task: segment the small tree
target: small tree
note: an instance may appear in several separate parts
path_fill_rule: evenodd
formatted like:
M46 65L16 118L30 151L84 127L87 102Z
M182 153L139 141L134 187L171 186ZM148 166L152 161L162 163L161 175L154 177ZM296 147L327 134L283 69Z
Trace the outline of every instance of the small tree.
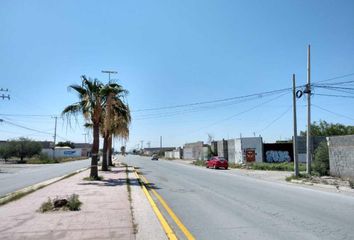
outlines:
M312 165L313 171L321 176L328 175L329 173L329 156L328 147L326 142L321 142L315 151L314 160Z
M9 142L10 152L11 152L11 156L14 156L19 157L21 162L24 162L24 158L28 157L29 158L35 155L40 153L42 149L42 147L39 143L26 138L20 138L17 140L13 140Z
M10 144L8 143L6 143L0 146L0 158L3 158L5 161L6 163L8 159L12 156L12 152L10 146Z
M66 142L59 142L55 145L61 147L69 147L73 149L75 148L75 144L73 142L69 141L64 141Z

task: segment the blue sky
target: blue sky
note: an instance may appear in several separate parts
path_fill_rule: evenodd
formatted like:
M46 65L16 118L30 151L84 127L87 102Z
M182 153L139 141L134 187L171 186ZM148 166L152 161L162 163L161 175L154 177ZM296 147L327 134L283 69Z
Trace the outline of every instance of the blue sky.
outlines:
M143 140L156 147L159 143L159 135L163 136L165 146L179 146L185 143L200 140L206 141L208 132L216 139L244 136L262 135L265 141L290 138L292 134L292 105L291 93L259 97L250 101L232 104L207 105L202 108L173 108L156 111L136 111L143 109L177 105L219 99L291 87L291 74L296 73L298 85L306 83L307 44L311 44L312 62L312 82L320 81L354 72L354 1L307 1L303 0L283 1L277 0L267 1L60 1L0 1L0 88L8 88L11 100L0 100L0 114L15 114L0 117L12 123L50 133L54 130L54 120L49 116L59 114L65 106L77 100L76 94L67 90L69 84L79 83L81 74L107 81L108 77L100 72L105 69L119 71L115 77L130 92L128 100L133 116L129 147L133 147ZM353 99L318 96L314 95L313 103L320 108L313 108L313 120L324 120L354 125ZM0 122L0 139L8 139L23 136L44 140L52 140L51 134L35 132ZM77 124L73 120L71 128L63 119L58 121L59 140L84 141L83 121L79 118ZM304 99L298 99L298 122L300 131L306 127L306 103ZM344 94L315 88L315 93ZM354 75L332 81L354 81ZM45 116L19 116L26 115L49 115Z

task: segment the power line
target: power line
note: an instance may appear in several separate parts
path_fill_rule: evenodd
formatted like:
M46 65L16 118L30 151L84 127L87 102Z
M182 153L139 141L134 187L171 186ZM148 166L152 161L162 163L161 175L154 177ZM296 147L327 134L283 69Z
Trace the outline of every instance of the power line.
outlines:
M9 120L0 119L0 122L4 122L11 125L22 128L28 130L40 133L52 135L52 133L47 132L31 128L18 124L8 121Z
M0 112L0 116L13 116L28 117L49 117L60 116L56 114L50 114L52 115L46 114L11 114L7 113L1 114Z
M281 89L270 91L251 94L247 95L231 97L230 98L218 99L210 101L204 101L191 103L175 105L152 108L150 108L140 109L132 111L133 112L154 111L167 109L180 108L192 106L203 105L214 103L231 101L233 100L251 97L264 95L281 92L284 91L291 90L291 88L284 88L282 89ZM310 85L316 85L316 83L332 81L338 79L345 78L350 76L354 76L354 73L350 73L348 74L342 75L335 77L315 82ZM345 81L347 82L328 83L332 85L339 84L353 83L354 81ZM301 85L296 87L296 88L303 87L306 85Z
M325 94L318 93L314 93L314 95L322 96L333 97L348 98L353 98L354 100L354 96L340 95Z
M267 95L271 94L280 93L282 92L291 90L291 88L284 88L282 89L281 89L269 91L257 93L247 95L231 97L229 98L220 99L209 101L205 101L192 103L186 104L175 105L160 107L154 108L150 108L135 110L131 112L153 111L162 110L166 109L179 108L180 108L192 106L203 105L214 103L224 102L241 99L253 97L263 97L263 95Z
M324 111L331 113L335 115L349 119L354 121L354 118L338 113L331 111L327 109L326 109L314 104L311 105L313 106Z
M288 94L288 92L285 93L277 96L276 97L264 102L254 106L246 110L239 112L221 120L215 122L207 126L200 128L192 133L197 132L201 130L218 124L222 122L227 121L231 119L246 113L251 111L264 105Z
M354 88L352 88L352 90L349 88L338 88L332 87L334 88L326 87L320 87L326 90L339 92L344 93L350 94L354 94ZM344 90L347 89L349 90Z
M51 135L51 137L53 133L48 132L35 129L21 125L7 120L1 119L0 118L0 122L4 122L10 125L11 125L24 129L31 131L48 135ZM57 134L57 137L62 139L66 141L70 141L69 140Z
M315 82L316 83L322 82L326 82L338 79L345 78L350 76L354 76L354 73L350 73L348 74L342 75L335 77L319 81Z
M252 97L254 98L242 99L236 102L226 103L218 103L213 105L205 106L194 107L189 109L177 110L173 110L169 112L162 112L147 114L136 116L138 117L133 119L135 120L142 120L159 118L163 118L175 116L181 114L191 113L209 110L212 108L212 109L224 107L228 107L234 105L242 103L259 99L259 97ZM268 97L273 95L268 95L264 97Z
M292 106L291 105L286 109L287 110L282 113L271 122L262 129L259 131L257 132L260 133L267 129L276 122L288 113Z

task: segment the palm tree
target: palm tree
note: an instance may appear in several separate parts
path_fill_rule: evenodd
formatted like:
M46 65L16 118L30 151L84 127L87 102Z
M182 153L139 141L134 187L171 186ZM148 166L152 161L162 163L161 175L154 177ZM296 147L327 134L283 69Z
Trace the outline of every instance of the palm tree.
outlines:
M98 168L97 166L98 162L99 140L99 132L100 124L102 113L102 90L103 84L99 80L95 79L94 80L86 78L86 76L81 76L82 80L82 85L70 85L69 88L74 90L78 93L79 101L68 106L63 110L62 115L66 116L69 118L74 115L75 117L78 113L82 113L86 121L92 124L93 134L93 143L91 151L91 160L90 177L93 179L98 179Z
M117 138L127 140L129 136L129 126L131 121L131 117L129 108L126 104L126 110L123 114L118 116L116 115L112 123L112 134L109 141L109 145L108 150L109 152L108 157L109 155L108 161L109 165L113 165L112 162L112 135Z
M112 165L111 155L112 139L112 133L115 122L118 118L119 121L127 120L130 124L130 112L128 106L122 100L129 92L120 85L116 83L110 82L103 87L102 93L105 99L105 105L104 112L102 115L104 119L103 123L103 136L104 140L103 147L102 170L107 172L108 168L108 165Z

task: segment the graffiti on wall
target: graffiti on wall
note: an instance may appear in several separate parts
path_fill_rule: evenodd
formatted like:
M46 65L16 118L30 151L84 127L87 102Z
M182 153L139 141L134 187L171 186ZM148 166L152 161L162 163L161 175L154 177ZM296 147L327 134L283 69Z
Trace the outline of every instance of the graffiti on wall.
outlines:
M291 159L288 151L275 151L271 150L266 152L266 161L269 162L289 162Z

